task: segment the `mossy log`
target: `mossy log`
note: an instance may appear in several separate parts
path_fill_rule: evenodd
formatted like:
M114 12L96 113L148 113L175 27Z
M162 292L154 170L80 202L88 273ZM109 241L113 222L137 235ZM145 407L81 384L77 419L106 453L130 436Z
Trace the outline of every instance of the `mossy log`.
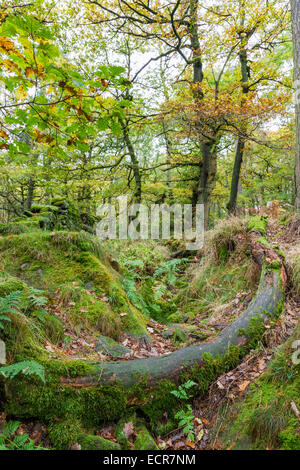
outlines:
M261 227L264 221L259 219L259 225L256 229L256 225L251 223L249 236L252 255L255 260L261 267L261 276L256 296L243 314L229 326L215 339L209 342L182 348L168 355L124 362L104 362L93 364L89 375L72 379L62 378L61 384L79 387L85 387L108 384L114 382L118 382L129 387L133 386L140 377L145 377L150 385L164 379L175 379L180 376L193 365L201 366L204 362L205 353L209 353L213 358L225 356L231 346L244 347L251 339L250 335L240 333L249 331L252 322L258 319L260 323L279 314L284 300L284 291L286 280L286 273L282 256L273 248L265 245L258 240L262 233Z

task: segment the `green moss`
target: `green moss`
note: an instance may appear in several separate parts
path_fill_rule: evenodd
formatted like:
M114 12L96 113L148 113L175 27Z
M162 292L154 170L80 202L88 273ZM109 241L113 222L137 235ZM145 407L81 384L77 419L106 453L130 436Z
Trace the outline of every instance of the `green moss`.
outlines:
M252 230L260 232L263 236L264 235L266 234L267 218L268 217L255 215L250 218L248 223L247 230L250 231Z
M265 245L266 247L271 248L271 245L265 237L261 237L258 239L258 243L259 242Z
M124 390L121 384L113 384L104 386L74 387L61 384L61 377L72 378L83 376L88 376L91 371L91 366L83 361L70 361L64 362L51 359L42 359L38 361L45 367L46 383L43 387L35 378L16 378L8 382L6 386L7 397L6 412L22 418L38 418L46 421L52 421L55 417L61 419L68 415L81 420L84 425L89 428L102 422L114 420L123 415L126 409L128 391Z
M9 223L3 224L5 223L0 223L0 234L2 235L17 234L24 233L25 231L24 227L18 223L14 222L16 223Z
M231 445L235 441L235 448L266 449L299 449L300 443L300 434L299 421L294 415L291 408L291 402L294 401L297 407L300 407L299 395L300 385L300 366L292 363L291 357L293 352L292 346L295 339L299 338L300 322L290 339L277 351L267 370L260 379L250 386L250 391L245 400L238 403L227 415L225 421L227 420L222 438L225 446Z
M158 450L158 448L153 438L145 426L138 430L138 435L136 439L134 444L136 450Z
M130 422L133 426L134 430L137 434L137 437L134 444L136 450L156 450L158 449L154 440L150 433L146 427L144 422L135 414L126 414L118 423L115 429L115 434L118 441L121 444L122 448L127 450L131 448L130 442L126 435L124 431L125 424Z
M159 382L155 388L150 392L146 392L144 397L145 403L139 406L140 408L150 421L151 424L157 421L165 412L171 417L175 414L178 408L180 401L170 392L174 390L174 383L169 380L164 380Z
M264 324L264 320L257 314L257 316L251 319L247 330L243 329L240 329L238 333L239 336L246 336L247 340L247 344L248 348L253 349L254 349L262 338L265 330Z
M174 343L176 344L180 343L184 343L188 338L188 333L187 333L182 325L174 324L169 326L164 330L163 335L164 338L171 338Z
M52 421L48 426L48 435L52 445L58 450L65 450L69 449L71 445L77 442L79 437L83 432L82 427L81 420L75 419L71 416L69 416L64 419L60 421Z
M118 422L114 430L116 438L118 442L122 447L122 449L127 450L131 449L130 448L130 443L124 431L124 427L126 423L131 422L135 423L136 417L135 415L131 416L132 415L128 415L124 414L126 415L120 420Z
M240 361L241 357L245 353L244 349L236 346L231 346L224 356L218 356L214 358L208 353L204 353L202 357L203 361L202 365L196 365L190 368L189 372L182 375L181 378L181 382L185 382L188 380L193 380L198 384L193 393L197 393L199 395L205 394L214 380L223 373L227 372L236 367Z
M282 269L281 268L282 264L279 260L276 260L272 261L272 262L268 264L268 268L274 270Z
M0 239L0 250L2 254L5 270L14 276L22 277L32 286L54 293L58 288L66 310L66 315L71 324L76 328L96 329L106 336L112 336L118 339L121 329L137 336L147 336L146 325L146 319L130 302L120 281L119 276L111 267L96 237L82 232L36 232L27 234L15 235L8 239L4 238ZM93 287L93 293L100 297L104 296L109 300L103 301L87 292L86 285L91 283ZM68 305L69 301L75 302L74 306ZM119 315L125 312L126 316Z
M9 278L0 279L0 297L4 297L9 294L13 292L20 291L24 291L22 290L27 289L27 286L24 282L17 278L11 277L7 277Z
M299 419L295 418L290 419L289 424L284 430L280 432L278 436L281 443L281 448L284 450L298 450L299 452L300 446L300 432Z
M121 449L120 445L116 443L106 439L100 436L86 435L81 435L77 441L81 446L81 450L104 450L110 451L121 450Z

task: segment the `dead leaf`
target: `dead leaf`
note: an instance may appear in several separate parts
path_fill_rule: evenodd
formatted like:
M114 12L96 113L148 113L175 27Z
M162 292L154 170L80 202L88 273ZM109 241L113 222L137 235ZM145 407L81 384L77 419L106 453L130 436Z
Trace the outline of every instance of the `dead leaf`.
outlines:
M187 440L186 443L187 446L193 448L194 450L195 446L195 443L189 440Z
M203 423L201 419L196 417L194 420L194 425L197 426L203 426Z
M197 442L201 441L204 435L204 432L203 427L199 432L196 439Z
M222 390L225 388L222 383L218 380L217 383L218 388Z
M132 422L131 421L127 423L125 423L123 430L124 433L128 440L132 435L136 434L135 433L134 430L134 426Z
M70 450L81 450L81 445L77 443L73 444L70 448Z
M238 388L240 392L241 390L241 392L245 390L248 386L250 383L250 381L245 381L241 383L242 384L239 384Z

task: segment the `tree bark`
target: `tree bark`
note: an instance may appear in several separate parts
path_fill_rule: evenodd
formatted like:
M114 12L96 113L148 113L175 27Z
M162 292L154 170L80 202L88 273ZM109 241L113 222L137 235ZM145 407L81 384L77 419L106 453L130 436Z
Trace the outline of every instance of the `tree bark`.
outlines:
M215 139L213 138L208 142L203 141L201 145L202 157L201 173L198 186L198 203L204 205L204 227L207 231L209 224L209 218L211 194L215 184L216 172L216 159L217 155L216 150ZM193 95L196 103L202 100L203 97L203 93L200 88L200 85L203 81L204 77L200 43L198 29L198 16L197 12L199 0L190 0L190 23L189 27L190 33L190 41L192 53L193 75Z
M244 140L241 139L241 137L238 137L236 143L236 148L235 152L234 165L232 175L231 185L230 198L229 202L227 206L228 212L231 214L236 212L236 206L239 184L240 176L240 172L242 164L244 152L245 144Z
M25 204L25 209L29 211L31 210L32 205L34 196L35 182L33 176L30 176L28 183L27 194L27 196Z
M300 214L300 0L291 0L292 20L293 41L294 49L294 83L296 95L296 103L295 107L296 113L296 138L295 161L295 170L294 174L295 184L295 209L297 214Z
M121 122L124 140L126 144L127 149L131 159L132 168L134 176L135 182L135 184L134 199L136 203L141 203L142 188L141 187L141 178L139 165L138 160L136 156L134 148L130 139L128 128L128 124L122 121Z
M243 137L239 135L236 142L234 165L231 184L230 199L227 205L228 212L231 214L236 212L236 206L238 193L240 174L244 153L245 147L245 141ZM242 15L241 24L240 40L241 44L239 54L239 58L241 74L242 78L242 89L244 95L248 94L249 90L250 69L248 67L247 46L249 37L247 33L243 31L244 24L245 20L245 14ZM242 106L243 106L243 101L241 102Z

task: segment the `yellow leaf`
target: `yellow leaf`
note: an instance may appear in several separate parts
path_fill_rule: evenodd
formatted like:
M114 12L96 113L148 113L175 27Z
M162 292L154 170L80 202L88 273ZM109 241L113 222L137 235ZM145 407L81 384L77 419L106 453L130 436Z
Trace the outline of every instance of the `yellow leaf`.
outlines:
M27 67L25 70L25 74L27 78L32 78L30 77L34 76L34 69L31 67Z
M201 429L198 434L196 439L197 441L198 442L202 440L204 433L204 431L205 430Z
M12 40L6 37L0 37L0 48L4 49L5 51L9 51L14 50L14 44Z
M19 101L26 98L28 96L27 92L24 87L25 86L21 85L20 86L16 92L16 94L15 95L17 100Z

